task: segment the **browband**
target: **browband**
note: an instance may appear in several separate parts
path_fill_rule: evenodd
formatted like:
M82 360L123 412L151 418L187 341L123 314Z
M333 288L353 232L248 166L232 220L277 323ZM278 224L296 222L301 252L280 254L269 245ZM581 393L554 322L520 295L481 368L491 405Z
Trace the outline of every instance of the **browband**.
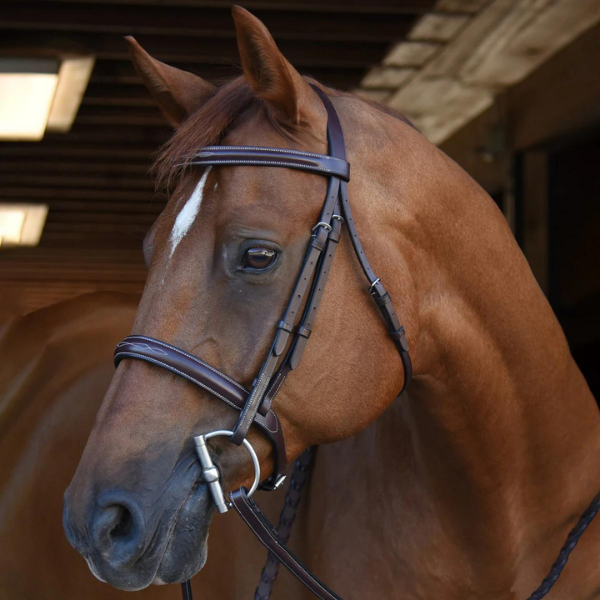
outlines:
M345 160L330 156L290 149L246 146L209 146L202 148L188 164L195 166L224 165L235 166L267 166L284 167L316 173L326 176L335 176L345 181L349 181L349 163Z

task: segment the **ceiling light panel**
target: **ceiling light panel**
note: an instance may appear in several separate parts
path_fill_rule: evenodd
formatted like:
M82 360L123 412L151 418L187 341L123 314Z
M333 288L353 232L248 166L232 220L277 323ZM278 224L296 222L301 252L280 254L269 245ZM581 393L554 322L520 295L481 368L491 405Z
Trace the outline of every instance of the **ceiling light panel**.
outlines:
M35 141L43 138L58 82L58 72L59 64L58 60L46 59L34 59L0 58L0 139L7 140L26 140Z

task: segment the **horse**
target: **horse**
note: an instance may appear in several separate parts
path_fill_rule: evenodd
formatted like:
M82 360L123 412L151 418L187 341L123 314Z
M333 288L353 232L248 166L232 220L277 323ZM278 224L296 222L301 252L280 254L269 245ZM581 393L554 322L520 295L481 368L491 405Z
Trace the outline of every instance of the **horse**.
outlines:
M289 375L273 403L285 441L287 462L318 445L315 467L294 535L293 548L342 598L517 600L528 597L547 573L571 527L596 494L600 481L600 420L597 405L571 354L560 326L503 217L491 198L457 165L394 112L350 94L333 91L300 74L280 52L266 27L243 8L233 7L243 75L219 86L155 60L130 38L133 63L176 132L158 157L157 178L171 191L170 200L143 243L149 274L133 327L135 333L167 342L215 367L249 389L267 353L299 273L327 188L326 179L301 170L226 164L197 168L192 163L200 149L217 145L285 148L317 155L328 154L327 113L319 94L325 94L340 118L352 173L348 187L355 223L375 269L385 281L404 325L413 365L413 380L401 396L407 374L379 314L375 311L345 228L303 361ZM122 590L139 590L153 584L182 582L202 569L209 554L208 529L216 509L191 439L201 433L235 429L238 416L227 404L181 377L141 360L124 360L119 364L65 498L64 525L69 542L84 556L95 576ZM600 598L600 525L592 524L550 595L555 600ZM219 467L223 490L251 486L254 468L245 451L220 436L207 443ZM258 427L251 426L246 440L254 447L263 475L276 471L273 446ZM245 559L253 560L256 550L220 554L224 580L245 581ZM276 582L275 595L281 598L309 598L289 577ZM253 590L239 584L218 598L246 598Z

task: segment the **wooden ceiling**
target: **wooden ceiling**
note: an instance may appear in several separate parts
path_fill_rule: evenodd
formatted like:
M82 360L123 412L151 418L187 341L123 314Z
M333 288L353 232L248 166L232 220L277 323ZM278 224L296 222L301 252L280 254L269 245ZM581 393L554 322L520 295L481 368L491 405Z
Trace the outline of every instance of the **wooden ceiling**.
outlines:
M20 311L27 311L84 292L101 289L140 291L145 277L140 246L146 231L164 206L165 199L154 195L148 169L154 152L171 133L130 64L124 35L133 35L154 57L217 82L240 72L230 2L214 0L3 0L0 12L0 54L30 53L45 49L94 52L97 61L74 126L69 134L47 134L42 142L0 142L0 202L44 202L51 207L40 245L32 249L0 249L0 289ZM339 89L355 89L368 69L380 63L392 45L405 38L417 18L433 9L434 0L251 0L242 4L266 23L284 54L299 70Z

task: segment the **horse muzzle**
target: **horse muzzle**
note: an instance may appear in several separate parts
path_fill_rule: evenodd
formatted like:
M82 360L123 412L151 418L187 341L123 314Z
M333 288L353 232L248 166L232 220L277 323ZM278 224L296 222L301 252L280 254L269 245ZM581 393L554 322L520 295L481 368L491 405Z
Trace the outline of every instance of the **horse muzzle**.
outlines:
M215 507L207 483L200 482L187 489L189 494L179 502L173 502L173 496L162 489L158 502L150 503L134 493L122 490L108 490L101 492L85 510L79 510L72 500L70 489L66 491L63 518L65 533L71 545L85 558L92 573L100 580L120 589L128 591L140 590L153 583L175 583L187 580L202 568L206 562L208 529Z

